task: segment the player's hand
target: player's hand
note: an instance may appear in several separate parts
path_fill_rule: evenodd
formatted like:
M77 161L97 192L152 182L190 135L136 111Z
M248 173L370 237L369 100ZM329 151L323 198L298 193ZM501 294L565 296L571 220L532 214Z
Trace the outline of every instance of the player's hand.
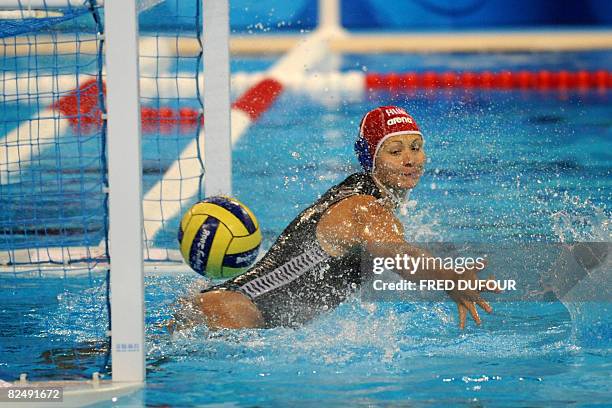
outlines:
M495 277L491 276L485 280L479 279L477 275L478 269L470 269L461 274L457 274L452 278L455 282L455 289L447 292L453 301L457 304L459 320L459 327L463 329L466 323L468 312L477 325L481 325L481 320L476 305L489 314L493 311L492 307L481 296L480 292L488 292L498 293L502 292L498 288L488 289L482 284L482 290L475 290L471 289L459 290L457 287L460 280L477 283L481 280L483 284L488 281L495 281Z

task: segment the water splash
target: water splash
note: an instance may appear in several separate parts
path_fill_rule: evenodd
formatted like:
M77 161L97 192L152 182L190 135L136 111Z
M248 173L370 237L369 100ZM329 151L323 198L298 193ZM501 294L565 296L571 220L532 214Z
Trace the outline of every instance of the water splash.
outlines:
M569 291L560 296L560 300L569 311L573 324L573 338L580 344L594 348L607 348L612 342L612 292L609 288L609 283L612 278L612 261L607 248L605 253L599 255L598 263L587 269L587 274ZM605 208L598 207L589 200L565 193L562 197L563 209L552 214L552 228L557 238L563 243L571 244L581 242L599 242L610 243L612 236L610 230L610 216L606 214ZM576 246L570 244L570 249Z
M405 236L408 242L439 242L443 240L443 230L439 220L433 216L429 208L418 208L418 202L407 198L403 207L403 209L398 218L405 227Z
M584 200L577 196L570 196L566 191L561 200L563 209L555 212L551 215L553 232L560 242L583 242L587 241L596 242L609 242L612 238L612 233L610 230L610 216L606 214L605 208L598 207L589 200L584 198Z

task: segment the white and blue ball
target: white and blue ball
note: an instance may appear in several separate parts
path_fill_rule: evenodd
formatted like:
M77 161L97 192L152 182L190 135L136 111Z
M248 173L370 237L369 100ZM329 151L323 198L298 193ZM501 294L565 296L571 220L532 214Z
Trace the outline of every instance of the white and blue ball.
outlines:
M211 278L229 278L242 273L253 264L257 257L262 239L261 232L256 218L249 208L239 201L233 198L222 196L214 196L205 199L195 204L185 213L179 225L178 238L180 249L184 259L195 272Z

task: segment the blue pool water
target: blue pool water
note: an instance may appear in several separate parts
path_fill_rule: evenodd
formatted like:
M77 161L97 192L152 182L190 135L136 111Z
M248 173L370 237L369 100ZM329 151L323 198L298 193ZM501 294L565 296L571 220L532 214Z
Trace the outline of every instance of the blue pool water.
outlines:
M610 320L596 321L604 329L597 338L589 337L589 321L583 315L603 316L597 312L609 307L609 301L578 308L552 300L507 302L490 296L495 313L484 317L482 328L469 324L465 331L458 330L454 305L447 302L372 302L356 298L300 329L247 330L211 332L202 326L169 335L163 325L177 308L176 300L211 283L192 272L146 276L147 336L147 386L143 392L124 400L125 405L142 398L147 405L302 406L607 406L611 398ZM513 242L610 241L609 223L612 200L612 108L610 92L438 92L406 94L371 93L358 100L343 100L331 95L307 96L284 94L234 148L234 193L256 213L264 232L264 247L268 248L285 225L320 194L358 168L351 146L362 114L376 105L399 104L413 114L424 132L428 159L425 175L409 197L417 204L404 220L408 238L416 242L435 241ZM48 279L0 276L0 315L4 323L0 329L0 378L11 379L28 370L33 377L80 376L99 369L104 363L103 333L106 326L103 275ZM159 178L160 168L166 166L174 153L188 142L189 134L176 139L144 135L145 189ZM350 56L341 60L343 70L365 65L369 71L406 70L398 56L380 57ZM448 67L476 65L483 55L412 57L410 68L424 69L434 63ZM174 245L176 219L156 240L156 246ZM540 57L555 62L547 68L565 66L576 60L575 55L555 54ZM61 176L87 186L90 172ZM540 55L519 55L524 63L536 67ZM96 150L95 140L84 139L81 148ZM611 67L609 53L599 57L606 70ZM99 223L94 204L86 216ZM509 54L499 63L505 68L513 57ZM40 212L40 204L33 199L31 205ZM83 240L77 229L73 241Z

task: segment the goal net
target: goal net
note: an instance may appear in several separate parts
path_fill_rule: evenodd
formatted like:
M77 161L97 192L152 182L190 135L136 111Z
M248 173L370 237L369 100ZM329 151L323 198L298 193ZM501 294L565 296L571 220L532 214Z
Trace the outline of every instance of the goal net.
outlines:
M98 372L109 379L111 371L110 290L109 219L105 44L105 14L102 2L90 0L15 1L13 7L0 5L0 296L0 379L13 382L24 372L32 380L81 379ZM201 89L202 53L201 33L202 27L201 5L199 1L171 0L163 2L151 0L138 2L140 29L140 100L141 106L144 233L144 262L179 262L180 258L176 243L176 231L181 211L201 196L203 164L200 136L203 124Z
M105 147L106 135L100 107L103 100L103 53L101 16L97 7L72 7L53 9L27 7L24 1L24 7L0 11L0 111L0 265L0 312L3 324L0 330L0 378L14 381L23 372L33 379L76 378L107 371L109 354L108 262L107 239L108 227L106 161Z

